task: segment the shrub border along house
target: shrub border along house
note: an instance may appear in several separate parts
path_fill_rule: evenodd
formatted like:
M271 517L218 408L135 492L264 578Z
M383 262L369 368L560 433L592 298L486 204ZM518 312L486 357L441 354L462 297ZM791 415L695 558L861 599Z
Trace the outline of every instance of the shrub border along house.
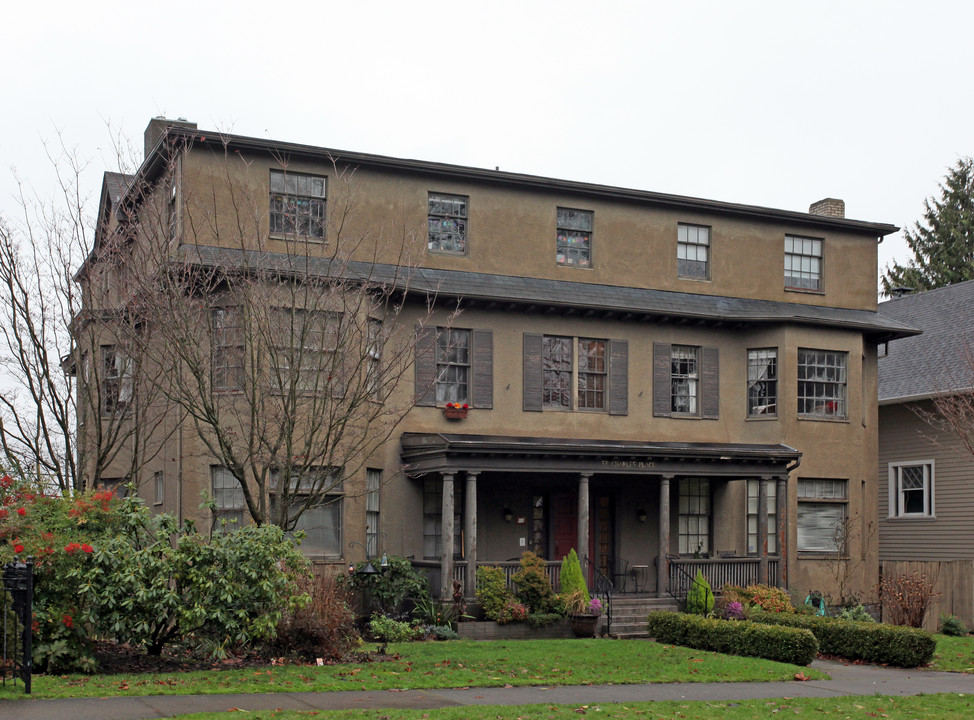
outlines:
M812 632L806 629L762 624L748 621L730 621L668 611L657 611L649 614L647 624L649 635L659 642L735 655L755 657L806 666L810 664L819 651L819 644Z
M750 619L757 622L810 630L818 640L822 653L840 656L847 659L887 664L899 667L911 668L926 664L932 660L936 647L936 641L932 634L921 629L884 624L856 622L815 616L765 612L754 608L749 614Z

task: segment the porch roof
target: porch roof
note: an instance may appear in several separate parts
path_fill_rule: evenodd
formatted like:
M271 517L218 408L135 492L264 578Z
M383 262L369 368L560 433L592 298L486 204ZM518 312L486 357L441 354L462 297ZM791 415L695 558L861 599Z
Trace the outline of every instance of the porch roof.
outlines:
M754 444L632 441L439 433L406 433L401 435L401 457L408 474L417 476L429 473L482 472L556 472L724 477L728 479L767 476L787 476L791 465L800 461L802 452L782 444Z

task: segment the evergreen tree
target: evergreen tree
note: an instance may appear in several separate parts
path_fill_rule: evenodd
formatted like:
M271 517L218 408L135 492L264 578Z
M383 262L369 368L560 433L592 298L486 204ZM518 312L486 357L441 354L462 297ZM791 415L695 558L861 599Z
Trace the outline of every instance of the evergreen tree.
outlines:
M904 266L895 263L887 268L881 280L884 295L890 296L895 288L902 286L922 291L974 279L974 159L968 156L960 158L955 166L949 170L940 186L940 199L926 198L923 223L917 221L912 229L905 230L905 238L915 257Z

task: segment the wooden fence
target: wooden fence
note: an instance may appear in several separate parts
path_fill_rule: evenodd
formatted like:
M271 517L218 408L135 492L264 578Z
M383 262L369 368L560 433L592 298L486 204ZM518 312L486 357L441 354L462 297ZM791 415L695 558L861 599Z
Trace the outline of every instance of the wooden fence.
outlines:
M934 585L934 592L938 593L925 617L924 628L931 631L937 631L941 613L955 615L963 621L969 628L974 626L974 560L954 560L950 561L881 561L881 578L902 576L917 573L925 575Z

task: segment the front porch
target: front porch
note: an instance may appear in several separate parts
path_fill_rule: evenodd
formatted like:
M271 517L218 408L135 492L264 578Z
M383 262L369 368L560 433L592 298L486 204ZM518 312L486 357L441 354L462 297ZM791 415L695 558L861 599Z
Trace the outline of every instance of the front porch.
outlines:
M503 567L510 586L522 552L529 549L546 560L554 589L560 588L560 561L573 547L577 550L590 587L605 586L612 594L683 599L699 569L716 590L727 583L738 585L762 583L788 587L787 473L801 453L783 445L609 442L585 440L405 433L402 437L402 458L409 474L423 484L423 559L415 564L425 569L441 597L451 597L454 579L460 583L467 599L475 596L476 566Z

